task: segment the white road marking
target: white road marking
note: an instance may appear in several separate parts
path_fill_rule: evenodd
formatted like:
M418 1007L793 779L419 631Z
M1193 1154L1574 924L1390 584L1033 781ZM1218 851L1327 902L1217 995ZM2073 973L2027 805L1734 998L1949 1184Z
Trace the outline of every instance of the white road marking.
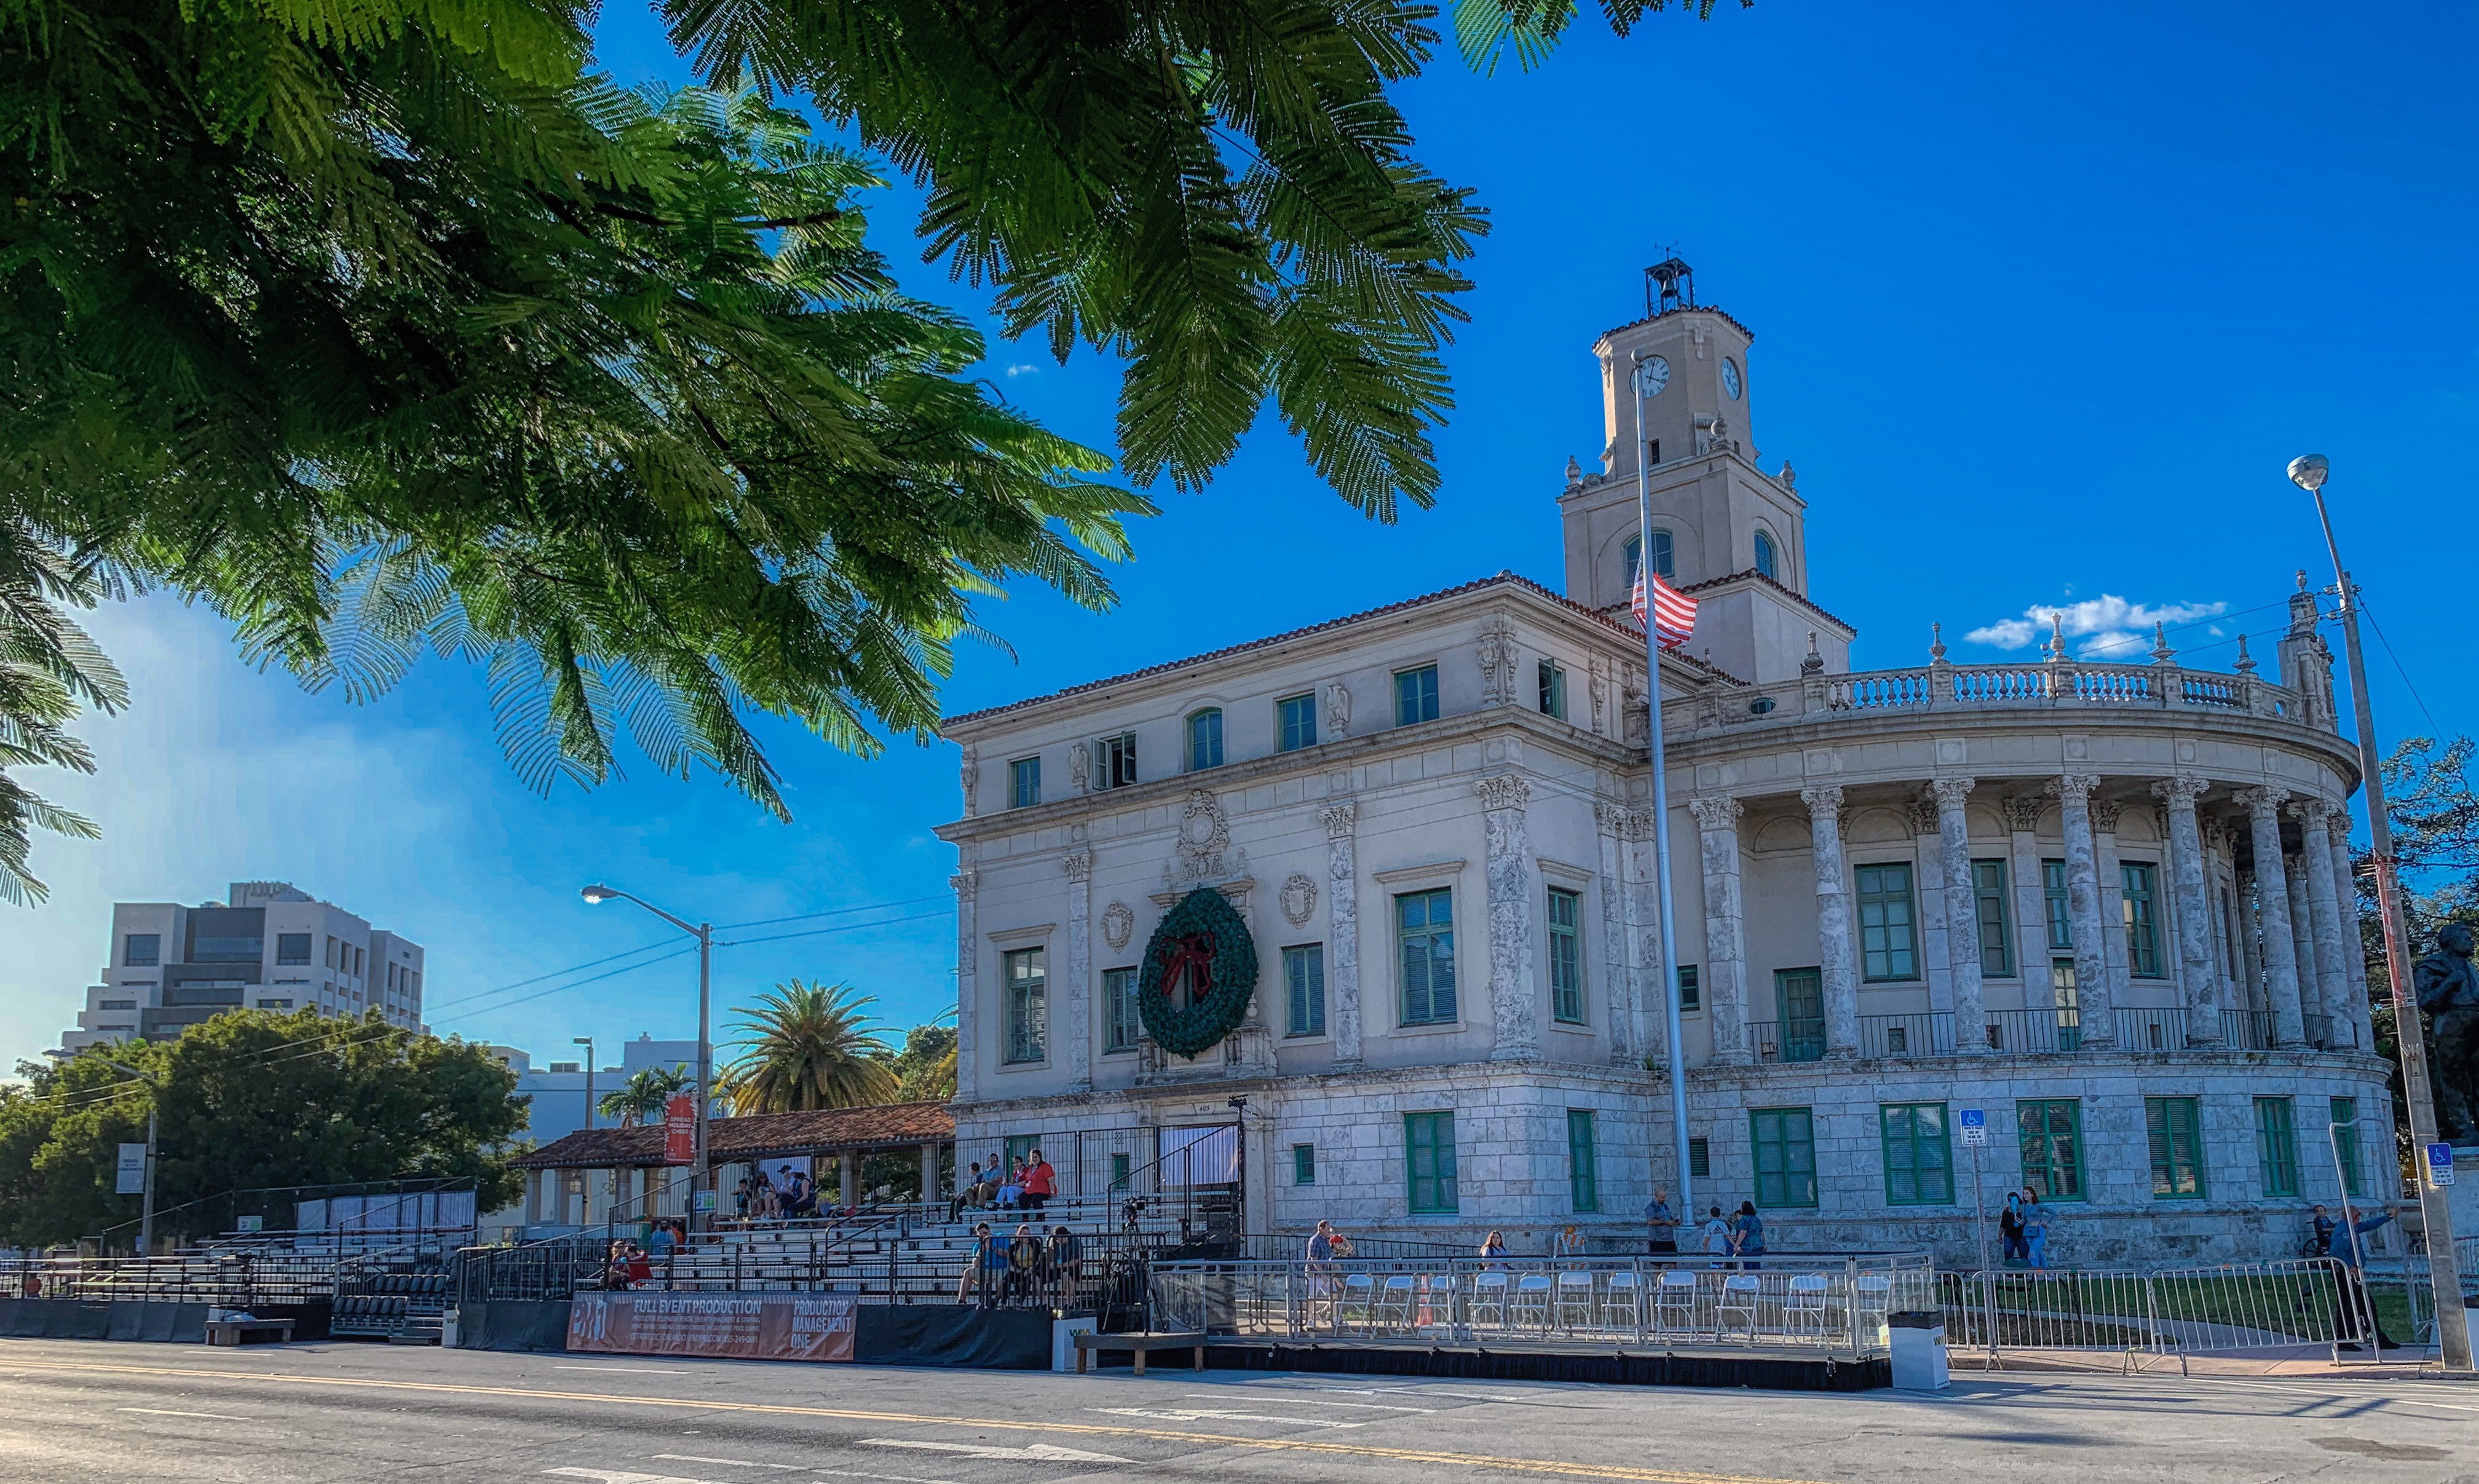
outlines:
M1117 1456L1037 1444L1018 1447L982 1445L970 1445L916 1440L864 1439L858 1441L863 1446L940 1451L975 1458L1121 1464L1131 1464L1133 1460Z
M1286 1396L1295 1398L1301 1404L1409 1413L1430 1414L1444 1409L1413 1407L1386 1404L1342 1401L1310 1400L1299 1394L1303 1389L1264 1388L1269 1391L1282 1391ZM1190 1399L1227 1399L1226 1394L1186 1394Z
M682 1375L696 1373L689 1370L677 1369L572 1365L556 1365L551 1368L555 1369L613 1373L642 1373Z
M225 1414L136 1407L121 1407L114 1409L122 1412L172 1417L227 1420L254 1420L250 1418Z
M833 1470L819 1468L811 1471L833 1477L879 1481L888 1481L892 1484L955 1484L955 1481L920 1478L915 1476L896 1475Z
M690 1479L676 1476L621 1471L599 1470L575 1467L562 1467L544 1471L548 1475L595 1480L601 1484L717 1484L717 1481Z
M656 1454L652 1458L665 1461L682 1461L740 1467L800 1471L803 1466L798 1466L695 1455Z
M1234 1410L1175 1408L1152 1409L1126 1407L1107 1408L1088 1408L1085 1410L1112 1415L1175 1421L1192 1421L1204 1420L1248 1420L1325 1428L1357 1428L1367 1423L1326 1419L1266 1415Z

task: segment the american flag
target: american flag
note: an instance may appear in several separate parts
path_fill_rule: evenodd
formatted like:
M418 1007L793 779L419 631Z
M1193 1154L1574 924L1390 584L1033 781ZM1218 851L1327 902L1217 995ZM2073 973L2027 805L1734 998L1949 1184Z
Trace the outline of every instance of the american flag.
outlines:
M1653 589L1653 607L1659 641L1664 649L1675 649L1684 644L1693 633L1698 601L1673 588L1657 573L1649 575ZM1646 574L1639 572L1632 597L1632 612L1641 625L1647 618Z

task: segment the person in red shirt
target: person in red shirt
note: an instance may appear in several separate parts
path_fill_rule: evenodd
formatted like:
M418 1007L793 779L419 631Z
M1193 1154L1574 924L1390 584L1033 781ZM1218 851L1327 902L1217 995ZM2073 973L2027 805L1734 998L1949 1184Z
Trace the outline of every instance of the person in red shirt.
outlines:
M1037 1148L1032 1150L1023 1179L1023 1203L1031 1211L1038 1212L1043 1209L1047 1199L1057 1193L1057 1177L1055 1169Z

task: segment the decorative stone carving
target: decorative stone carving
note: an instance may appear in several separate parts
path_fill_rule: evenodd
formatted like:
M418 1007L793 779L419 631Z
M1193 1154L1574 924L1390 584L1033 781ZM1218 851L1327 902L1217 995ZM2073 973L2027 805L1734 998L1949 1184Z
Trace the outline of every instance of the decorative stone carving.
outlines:
M2009 832L2026 833L2036 832L2041 818L2047 807L2046 800L2039 795L2010 797L2002 801L2001 807Z
M1288 878L1279 892L1277 900L1286 920L1294 927L1306 925L1316 909L1317 889L1315 882L1305 875L1294 873Z
M1734 830L1746 811L1740 800L1728 796L1715 795L1692 798L1688 802L1688 808L1702 830Z
M1328 806L1322 809L1320 816L1330 840L1351 837L1355 833L1357 807L1355 803L1346 802Z
M1913 802L1905 806L1905 812L1914 835L1928 836L1939 833L1938 814L1934 803L1925 800Z
M1688 806L1700 825L1700 856L1705 901L1705 1004L1714 1060L1725 1064L1747 1064L1751 1059L1747 1039L1747 970L1744 930L1744 902L1737 823L1745 810L1738 800L1725 796L1704 796L1692 799Z
M1479 780L1474 785L1486 811L1522 808L1528 802L1531 790L1529 782L1519 775L1508 774Z
M1327 984L1330 999L1329 1025L1336 1067L1356 1067L1362 1063L1362 1046L1358 960L1356 843L1356 804L1346 801L1327 805L1320 813L1328 834L1328 908Z
M1474 784L1484 806L1491 1008L1495 1037L1491 1061L1527 1061L1539 1058L1534 973L1534 872L1525 809L1532 789L1521 775L1508 774L1480 780Z
M1092 863L1090 853L1079 851L1068 855L1061 859L1061 867L1071 882L1081 883L1089 883Z
M1607 735L1607 726L1605 718L1609 678L1606 661L1596 655L1588 661L1588 682L1590 703L1591 729L1596 735Z
M1516 635L1512 625L1502 617L1494 617L1483 626L1478 644L1478 656L1482 672L1484 705L1512 705L1518 701Z
M1093 1041L1090 986L1090 881L1092 858L1089 851L1077 850L1061 857L1061 867L1069 882L1063 961L1052 1003L1056 1007L1051 1026L1054 1046L1063 1053L1061 1063L1072 1091L1083 1092L1091 1090L1090 1060Z
M1331 681L1322 686L1321 695L1325 740L1341 739L1348 735L1351 707L1351 699L1349 689L1340 681Z
M1208 789L1191 789L1182 806L1176 843L1176 863L1165 863L1165 882L1174 886L1236 875L1244 870L1244 853L1231 849L1227 818L1217 799Z
M1106 909L1102 918L1103 935L1108 946L1115 953L1124 950L1132 938L1135 922L1134 912L1125 903L1113 901Z
M1648 742L1648 682L1644 667L1629 665L1622 692L1624 741L1632 746Z
M949 878L957 896L957 973L958 992L956 1040L958 1078L956 1101L968 1104L975 1097L977 1060L978 996L976 991L978 950L976 924L978 872L969 864Z
M2120 822L2123 806L2118 802L2094 799L2089 806L2090 815L2093 828L2100 832L2114 832Z
M1622 839L1626 838L1628 809L1623 805L1608 800L1596 800L1594 806L1597 832Z
M2305 1045L2304 999L2295 934L2282 863L2280 809L2289 797L2287 789L2262 786L2241 790L2236 797L2249 812L2263 974L2275 1019L2275 1043L2285 1048Z
M977 798L980 774L977 746L967 744L962 749L959 778L965 818L971 818L977 814Z
M1069 769L1071 785L1076 793L1082 794L1090 791L1092 755L1090 745L1080 740L1069 748Z

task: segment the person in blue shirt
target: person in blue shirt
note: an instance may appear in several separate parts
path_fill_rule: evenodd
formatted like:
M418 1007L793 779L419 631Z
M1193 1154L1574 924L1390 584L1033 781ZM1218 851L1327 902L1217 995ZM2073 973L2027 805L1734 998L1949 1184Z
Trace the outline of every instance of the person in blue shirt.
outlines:
M1007 1245L994 1235L989 1222L981 1222L974 1229L974 1246L960 1279L957 1301L960 1304L971 1301L978 1284L984 1304L995 1304L1000 1299L1009 1266Z
M1743 1202L1733 1223L1732 1248L1735 1254L1744 1259L1759 1258L1766 1252L1762 1219L1751 1202ZM1761 1267L1761 1262L1746 1261L1739 1266L1752 1271Z
M2379 1348L2399 1348L2398 1343L2385 1335L2368 1297L2361 1272L2364 1257L2364 1234L2382 1228L2394 1218L2390 1210L2372 1216L2332 1223L2327 1238L2327 1255L2337 1263L2338 1310L2337 1316L2337 1335L2358 1332L2357 1316L2364 1316ZM2358 1343L2344 1343L2338 1348L2355 1352L2363 1348Z

